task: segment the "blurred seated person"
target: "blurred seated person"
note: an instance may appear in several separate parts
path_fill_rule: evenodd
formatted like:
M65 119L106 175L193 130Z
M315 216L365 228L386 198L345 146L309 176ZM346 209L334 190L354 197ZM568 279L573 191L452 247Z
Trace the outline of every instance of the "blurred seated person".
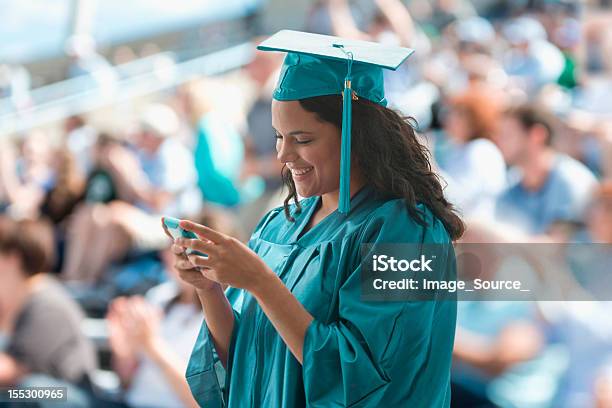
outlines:
M537 303L529 301L514 301L501 294L473 294L463 293L464 298L458 303L457 324L453 353L451 407L536 407L549 406L557 390L565 366L562 351L557 347L550 346L545 328L541 320ZM531 239L519 231L509 229L492 223L472 220L459 244L467 244L467 251L478 257L478 269L472 268L474 264L458 262L458 278L465 280L476 278L495 280L510 276L523 282L534 282L530 277L541 276L543 271L538 261L542 261L541 248L527 243ZM535 248L535 262L533 254L524 248ZM523 242L524 247L520 247L516 242ZM547 378L546 382L542 383L542 378Z
M65 238L68 220L78 204L82 201L85 185L85 181L82 176L82 174L77 167L77 163L72 153L66 148L60 148L53 156L51 163L55 179L54 185L44 195L40 208L40 217L48 220L53 224L58 254L63 254L63 246L65 242ZM58 273L61 269L62 257L58 256L55 263L49 272Z
M576 281L594 301L566 302L548 302L545 315L553 333L567 346L569 358L568 367L563 378L563 385L557 394L554 407L589 407L612 408L612 323L610 319L612 284L610 269L612 262L612 207L612 180L600 183L595 190L586 217L586 230L577 234L567 236L569 242L580 242L581 244L567 245L567 255Z
M97 365L93 346L81 331L82 313L79 307L56 280L45 273L53 261L53 235L49 225L36 221L14 221L5 217L0 217L0 329L7 337L5 348L0 349L0 387L12 387L27 382L31 375L41 375L83 387L88 387L90 375Z
M72 212L77 204L82 198L85 186L85 181L78 170L75 158L69 150L65 149L59 149L54 155L52 161L52 166L55 177L55 182L53 186L45 195L42 202L40 211L41 215L46 217L55 225L63 223Z
M16 154L11 143L1 139L0 144L0 213L5 213L15 199L15 192L18 182L15 171L16 167Z
M508 374L509 379L520 377L521 373L527 377L539 367L529 367L528 363L535 359L542 350L544 341L542 332L535 323L537 311L532 302L475 301L463 301L458 303L458 316L453 358L451 407L462 407L524 406L519 403L523 396L512 395L517 391L495 387L494 382ZM520 367L523 362L528 370ZM514 368L519 368L516 372L512 373ZM528 384L524 379L522 385Z
M113 174L111 173L112 165L110 159L114 151L118 151L126 147L118 138L108 133L101 133L97 138L96 142L92 150L92 168L87 178L85 188L83 199L89 204L100 203L106 204L119 199L116 182L113 179Z
M282 55L268 52L256 51L254 58L245 68L245 72L254 84L256 93L255 98L247 113L247 124L246 151L243 175L260 175L265 179L267 192L274 191L281 187L282 183L281 175L282 165L277 161L276 141L271 123L271 109L272 93L277 80L282 60Z
M565 302L545 302L544 314L552 332L568 349L568 366L555 399L554 407L589 407L612 408L612 323L610 319L612 284L610 269L612 262L612 196L612 181L603 181L595 190L586 217L586 230L574 235L566 234L566 241L582 243L565 246L576 281L592 297L593 301Z
M584 290L588 295L587 299L606 301L611 300L612 286L612 277L609 272L612 261L612 223L612 181L603 181L595 189L583 223L557 223L553 226L551 235L557 243L566 243L564 254L568 261L576 284L579 285L579 290Z
M168 250L164 250L162 257L167 270L171 276L171 280L149 290L146 297L117 298L110 306L107 320L109 325L113 367L118 375L124 392L122 400L123 405L131 407L197 407L184 376L188 361L202 321L201 307L193 287L180 280L172 264L173 259Z
M140 118L140 129L137 136L136 145L132 148L116 143L99 144L96 149L96 160L101 167L90 175L86 196L102 203L86 203L78 208L70 224L62 274L64 279L91 284L96 282L103 274L111 262L120 260L132 250L142 253L157 251L167 244L166 236L159 229L159 219L161 215L176 216L197 213L202 201L196 185L196 173L192 153L176 137L181 122L169 106L155 104L147 107ZM97 183L97 187L106 192L96 191L92 183ZM114 196L116 200L104 203Z
M63 142L65 146L72 154L76 162L76 165L81 177L87 177L92 167L93 156L92 152L94 148L98 135L96 129L87 123L83 116L74 115L67 118L64 122L64 138Z
M604 397L606 387L609 393L612 364L612 326L610 318L610 309L612 302L609 301L609 290L605 301L547 302L545 314L552 333L567 347L568 365L557 393L553 406L562 408L585 407L611 407L612 405L597 405L597 400Z
M513 79L515 83L529 93L533 93L547 83L555 83L563 73L565 62L563 54L555 45L548 41L546 29L537 19L526 16L522 16L510 20L502 27L502 33L510 46L503 56L503 62L506 73Z
M233 208L239 206L256 198L263 192L265 182L257 175L250 174L246 177L241 179L245 158L245 146L244 141L238 130L226 113L219 108L219 95L224 92L221 84L209 79L191 83L180 90L179 100L189 121L195 136L195 146L194 153L198 184L205 203L213 204L227 208Z
M587 211L583 222L557 222L551 227L552 235L557 243L583 243L612 244L612 180L604 180L594 189L592 199L587 208Z
M448 185L446 191L450 200L467 216L476 216L486 218L493 218L496 198L504 190L506 169L503 157L496 145L490 139L494 131L499 112L499 103L483 89L472 88L449 99L449 110L444 121L444 129L448 139L436 141L436 160Z
M3 142L0 146L0 211L8 212L15 217L36 219L39 214L40 206L46 193L52 189L55 181L55 177L51 163L52 154L46 133L39 131L35 131L24 136L18 143L18 149L14 149L10 142Z
M545 234L556 221L579 221L583 219L585 210L596 184L596 178L586 166L574 159L557 151L553 146L557 128L555 118L541 107L533 105L523 105L509 109L504 113L494 140L502 152L507 165L513 166L509 174L509 186L499 197L496 207L496 217L501 221L515 225L530 234Z
M272 116L271 108L272 100L272 93L278 77L283 54L256 51L254 58L245 68L245 73L254 85L255 91L254 99L249 106L246 118L245 151L244 160L241 171L241 179L245 180L254 176L261 177L264 182L264 191L257 199L242 206L239 213L242 225L246 231L252 231L261 217L269 210L279 205L282 201L280 191L282 184L282 179L281 175L282 165L277 159L276 140L271 124ZM256 39L256 43L264 39Z

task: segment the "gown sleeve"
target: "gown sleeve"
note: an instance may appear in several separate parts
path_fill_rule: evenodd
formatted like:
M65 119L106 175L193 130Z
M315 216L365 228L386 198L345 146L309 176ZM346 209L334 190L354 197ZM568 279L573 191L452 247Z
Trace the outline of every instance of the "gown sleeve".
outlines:
M215 349L213 340L205 322L202 325L199 333L186 370L186 378L192 394L199 405L204 407L219 408L226 406L225 402L224 391L226 382L227 373L219 359ZM239 313L234 310L234 331L231 342L233 345L236 326L239 321Z
M361 291L360 266L353 267L354 260L338 260L345 265L347 277L340 286L338 297L338 318L330 322L313 320L306 332L303 350L303 378L308 407L363 407L396 406L437 407L447 405L449 395L450 363L456 316L456 304L448 301L446 307L434 301L392 302L367 302L360 299ZM449 242L448 235L439 221L435 221L425 230L408 215L402 202L392 202L372 217L360 235L352 245L359 247L361 243L392 243ZM359 252L352 250L353 256L359 257Z
M244 290L230 287L226 291L226 296L232 307L234 318L234 324L228 352L227 371L223 366L215 349L214 342L205 321L203 322L189 360L185 375L192 394L200 406L211 408L218 408L225 407L229 390L229 381L234 354L236 334L240 325L240 312L244 296ZM255 243L264 227L274 215L278 213L279 209L274 209L267 214L256 227L248 244L249 248L253 249Z

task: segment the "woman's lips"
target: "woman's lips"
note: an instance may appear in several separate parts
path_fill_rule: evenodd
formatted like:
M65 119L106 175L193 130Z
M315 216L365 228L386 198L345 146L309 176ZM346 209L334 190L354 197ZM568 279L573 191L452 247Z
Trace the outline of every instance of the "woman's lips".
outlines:
M303 168L294 168L290 169L291 172L294 179L294 180L298 180L306 178L314 169L314 167L307 167Z

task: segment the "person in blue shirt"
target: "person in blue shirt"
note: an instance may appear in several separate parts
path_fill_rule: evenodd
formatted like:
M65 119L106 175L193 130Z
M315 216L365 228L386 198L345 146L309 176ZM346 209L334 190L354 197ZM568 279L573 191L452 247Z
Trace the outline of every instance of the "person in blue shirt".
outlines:
M278 159L284 164L283 181L289 190L283 206L272 210L261 220L246 246L233 238L187 220L180 221L181 227L197 234L198 239L178 239L172 247L182 278L196 287L206 317L185 374L198 404L207 407L448 407L450 403L450 368L457 307L453 300L405 301L362 301L362 243L448 244L462 235L464 224L444 197L439 180L431 170L426 149L417 140L413 129L399 114L385 107L382 67L394 68L405 59L411 50L337 38L283 30L260 45L260 49L288 51L272 105L272 125L276 132ZM454 256L450 257L443 274L455 272ZM187 253L186 248L205 253L207 257ZM340 50L333 44L345 44L346 50ZM343 51L352 52L345 59Z
M543 108L532 105L523 105L508 110L501 119L498 132L494 140L500 149L507 164L513 167L510 173L510 186L499 196L495 212L498 219L504 222L510 223L530 234L546 234L554 223L560 221L582 221L593 190L597 183L595 177L586 166L574 159L555 150L553 142L557 128L555 119Z

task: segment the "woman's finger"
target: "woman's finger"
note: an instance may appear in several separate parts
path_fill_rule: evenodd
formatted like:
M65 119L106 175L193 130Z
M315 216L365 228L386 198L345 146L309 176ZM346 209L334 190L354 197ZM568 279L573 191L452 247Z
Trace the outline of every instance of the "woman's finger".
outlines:
M202 269L202 275L207 279L218 283L222 283L218 280L218 277L215 270L211 269Z
M220 243L224 241L227 237L226 235L212 229L208 227L193 222L188 220L182 220L179 225L184 229L195 233L201 238L207 239L215 243Z
M176 244L184 248L187 248L207 254L213 254L213 255L218 253L218 247L214 243L210 242L203 241L199 239L191 239L179 238L176 242Z
M180 271L185 271L194 270L197 268L187 259L181 259L176 262L175 267Z
M185 250L185 248L179 245L175 244L171 245L171 250L174 255L179 255L184 254Z
M208 257L204 257L192 254L188 256L188 258L192 265L193 265L200 268L212 268L212 264L210 258Z

